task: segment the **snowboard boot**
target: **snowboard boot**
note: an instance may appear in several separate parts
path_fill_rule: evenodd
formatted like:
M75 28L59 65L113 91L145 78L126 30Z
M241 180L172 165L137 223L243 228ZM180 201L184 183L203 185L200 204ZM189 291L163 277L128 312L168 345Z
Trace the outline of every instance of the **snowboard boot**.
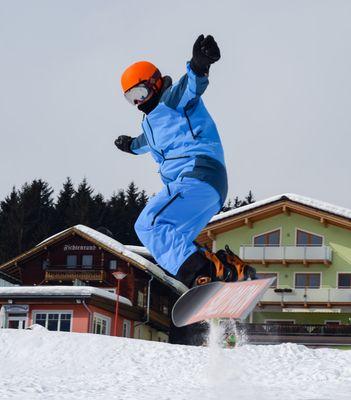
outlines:
M204 253L204 252L199 250L194 253L182 264L175 277L185 285L190 288L194 286L201 285L209 283L214 280L215 276L215 267L211 260L208 259Z
M223 266L223 273L225 282L236 281L242 281L250 279L252 280L257 279L256 272L255 268L247 264L238 256L226 245L225 249L217 251L215 255L221 262Z

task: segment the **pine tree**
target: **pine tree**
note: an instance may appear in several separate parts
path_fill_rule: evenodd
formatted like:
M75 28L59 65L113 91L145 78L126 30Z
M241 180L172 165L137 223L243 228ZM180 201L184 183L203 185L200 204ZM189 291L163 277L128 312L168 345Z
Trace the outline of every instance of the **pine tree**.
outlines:
M149 199L149 197L147 195L145 190L143 190L139 193L138 200L138 206L140 212L146 205Z
M23 225L22 212L18 192L13 186L12 192L0 204L0 262L4 262L14 257L22 252L22 243Z
M250 190L248 195L245 197L245 201L247 205L250 204L254 203L255 201L254 196L251 190Z
M230 199L227 201L228 202L224 204L221 210L221 212L225 212L231 210L233 208L233 204L231 200Z
M126 244L141 244L138 238L134 229L134 225L140 213L139 196L138 189L134 183L135 182L131 182L128 187L126 191L126 208L127 214L126 227L125 225L126 231Z
M115 192L107 204L106 219L105 227L111 231L116 239L122 243L126 243L126 237L127 237L125 228L127 219L127 203L126 196L124 190L119 190L117 194Z
M52 195L53 191L48 183L40 179L38 180L33 180L31 184L24 184L19 193L22 224L22 232L23 232L21 241L22 245L22 250L26 250L52 234L54 229L54 208Z
M99 193L93 197L93 200L91 214L91 221L92 227L97 228L99 228L105 226L107 211L107 206L103 196Z
M93 190L88 184L85 177L79 185L77 190L74 194L72 200L72 218L71 225L81 224L91 226L92 222L93 198L92 196Z
M58 196L55 207L55 231L58 232L63 230L73 225L73 199L75 191L71 180L68 176L65 182L64 181L63 187Z
M234 208L238 208L243 204L241 204L242 202L240 201L238 196L236 196L234 200L233 208L236 209Z

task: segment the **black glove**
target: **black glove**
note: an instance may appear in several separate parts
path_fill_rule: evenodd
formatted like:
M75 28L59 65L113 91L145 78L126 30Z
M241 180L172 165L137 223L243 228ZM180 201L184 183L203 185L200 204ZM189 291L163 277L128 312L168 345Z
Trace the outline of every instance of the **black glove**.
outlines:
M120 135L114 142L114 143L117 147L119 149L125 152L129 153L134 154L131 149L131 144L133 140L133 138L125 135Z
M197 74L201 76L208 74L210 65L216 62L220 59L220 51L218 46L212 35L208 35L206 39L202 33L197 39L194 44L193 49L193 56L190 62L190 66L193 71Z

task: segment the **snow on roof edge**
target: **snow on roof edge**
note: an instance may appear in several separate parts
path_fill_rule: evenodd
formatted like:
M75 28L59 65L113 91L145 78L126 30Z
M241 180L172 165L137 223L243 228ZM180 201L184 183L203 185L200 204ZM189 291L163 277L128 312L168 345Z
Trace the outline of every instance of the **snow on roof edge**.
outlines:
M94 295L106 298L112 300L116 301L117 295L104 289L88 286L27 286L5 287L0 287L0 296L30 295L41 296L89 296ZM132 303L129 299L119 295L119 302L132 306Z
M148 256L152 257L152 255L147 248L143 246L131 245L124 245L125 247L126 248L131 251L141 255L144 256Z
M351 209L346 208L334 205L330 203L299 195L291 193L287 193L283 194L277 195L261 200L257 201L248 205L224 212L216 215L211 219L209 223L213 223L232 216L237 215L244 212L281 200L286 199L327 212L346 218L351 219Z

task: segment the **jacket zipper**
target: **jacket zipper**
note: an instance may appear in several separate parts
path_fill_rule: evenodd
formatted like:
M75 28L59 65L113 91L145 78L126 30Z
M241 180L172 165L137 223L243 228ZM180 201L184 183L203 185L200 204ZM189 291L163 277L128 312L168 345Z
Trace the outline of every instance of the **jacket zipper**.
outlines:
M193 131L189 116L188 115L185 109L184 112L184 113L188 123L191 133L192 136L195 141L196 137Z
M152 139L153 141L154 146L155 144L155 143L153 131L151 126L147 117L145 118L151 132Z

